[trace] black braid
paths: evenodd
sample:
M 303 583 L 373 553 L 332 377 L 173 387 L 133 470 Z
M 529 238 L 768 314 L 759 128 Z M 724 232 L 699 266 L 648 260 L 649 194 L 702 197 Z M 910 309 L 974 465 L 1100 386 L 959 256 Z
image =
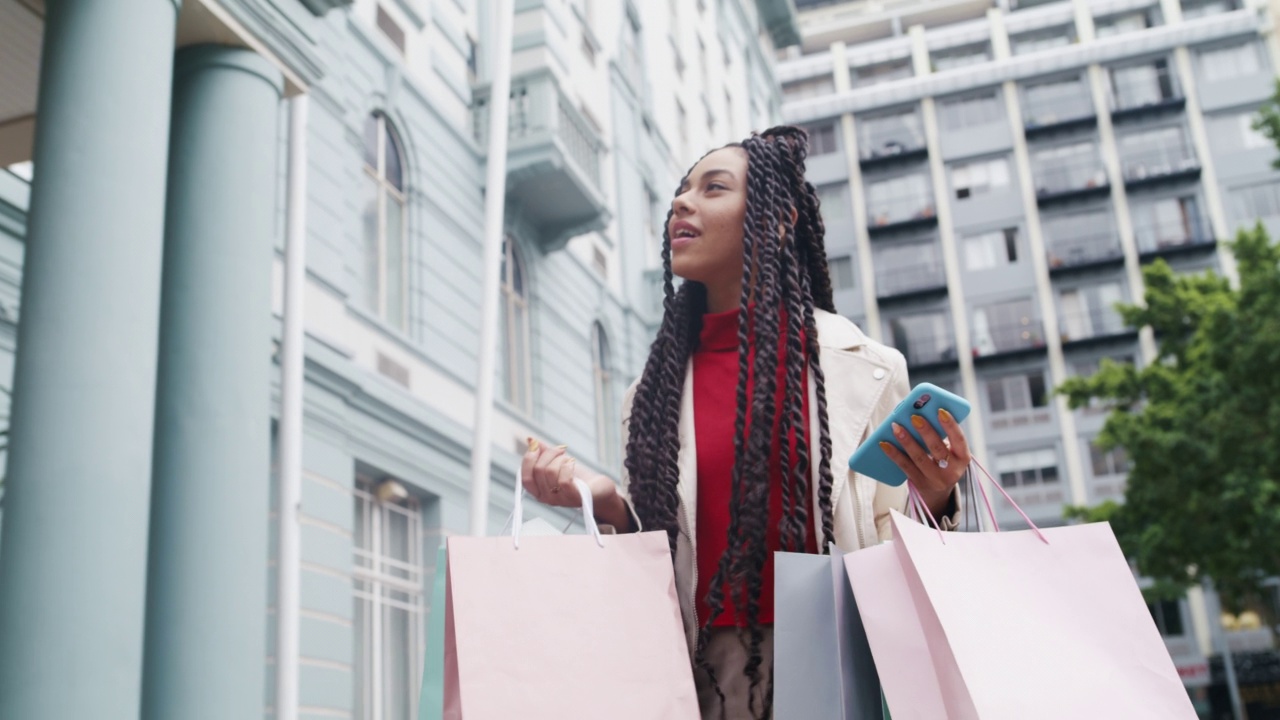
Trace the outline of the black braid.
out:
M 742 293 L 739 304 L 739 357 L 728 544 L 712 578 L 705 579 L 710 615 L 702 621 L 694 661 L 706 673 L 723 704 L 724 696 L 706 656 L 709 630 L 724 611 L 727 593 L 744 624 L 739 635 L 750 654 L 744 673 L 751 680 L 749 708 L 753 717 L 769 717 L 772 708 L 773 676 L 761 673 L 764 630 L 759 618 L 764 565 L 768 555 L 769 509 L 772 478 L 769 463 L 773 441 L 779 440 L 782 471 L 783 518 L 780 532 L 783 549 L 803 551 L 809 531 L 812 450 L 805 432 L 803 368 L 813 377 L 818 401 L 819 478 L 818 499 L 824 553 L 833 540 L 831 452 L 824 380 L 819 359 L 814 307 L 834 312 L 817 196 L 813 185 L 804 181 L 807 135 L 797 128 L 778 126 L 736 144 L 748 157 Z M 688 362 L 696 348 L 706 305 L 706 289 L 699 282 L 685 281 L 677 291 L 673 284 L 669 233 L 670 211 L 663 235 L 664 316 L 633 401 L 625 463 L 629 475 L 631 503 L 645 528 L 666 530 L 674 556 L 679 529 L 679 415 Z M 780 359 L 784 391 L 781 409 L 776 401 Z M 788 441 L 791 434 L 797 436 L 794 454 Z M 764 684 L 763 703 L 756 699 Z

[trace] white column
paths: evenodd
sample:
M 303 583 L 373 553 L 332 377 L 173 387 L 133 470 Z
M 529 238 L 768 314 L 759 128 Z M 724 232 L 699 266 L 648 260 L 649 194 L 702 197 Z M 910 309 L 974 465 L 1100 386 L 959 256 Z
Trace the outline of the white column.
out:
M 279 534 L 277 605 L 276 690 L 276 719 L 281 720 L 298 720 L 298 676 L 300 569 L 301 556 L 299 515 L 301 502 L 305 315 L 304 296 L 306 273 L 307 139 L 308 95 L 302 94 L 289 100 L 288 175 L 282 340 L 281 351 L 281 407 L 278 434 L 280 466 L 278 512 Z
M 489 104 L 489 136 L 486 181 L 485 226 L 480 345 L 477 360 L 478 369 L 471 464 L 470 533 L 475 536 L 487 533 L 492 445 L 491 433 L 496 365 L 497 328 L 499 317 L 499 299 L 503 241 L 510 95 L 513 0 L 496 0 L 492 82 Z
M 1036 195 L 1016 83 L 1007 80 L 1002 87 L 1012 134 L 1014 158 L 1024 209 L 1030 260 L 1036 283 L 1036 294 L 1045 333 L 1051 385 L 1060 385 L 1067 377 L 1053 289 L 1049 275 Z M 1085 484 L 1074 415 L 1065 397 L 1054 395 L 1054 403 L 1060 426 L 1065 467 L 1073 504 L 1082 505 L 1087 502 L 1087 489 Z M 994 14 L 989 16 L 995 25 L 1000 18 Z M 1003 35 L 1003 24 L 998 31 Z
M 1116 143 L 1110 112 L 1110 103 L 1104 69 L 1094 63 L 1087 68 L 1093 102 L 1097 118 L 1101 153 L 1107 175 L 1110 181 L 1110 193 L 1125 265 L 1126 276 L 1130 289 L 1132 302 L 1140 305 L 1145 304 L 1145 285 L 1128 203 L 1123 170 Z M 1143 364 L 1148 364 L 1155 359 L 1156 351 L 1153 332 L 1148 325 L 1139 330 L 1140 347 Z
M 984 466 L 989 465 L 979 398 L 979 391 L 972 352 L 971 339 L 950 200 L 950 191 L 941 147 L 935 100 L 929 96 L 921 99 L 920 109 L 926 140 L 941 250 L 943 254 L 943 262 L 963 395 L 971 400 L 972 408 L 971 420 L 965 425 L 965 432 L 972 452 Z M 923 26 L 917 25 L 910 28 L 915 75 L 930 75 L 931 67 Z M 987 521 L 982 513 L 977 513 L 984 529 Z
M 1188 49 L 1183 45 L 1174 50 L 1175 63 L 1185 99 L 1185 112 L 1193 144 L 1201 166 L 1201 181 L 1213 238 L 1219 242 L 1234 236 L 1224 206 L 1221 188 L 1216 175 L 1216 165 L 1208 138 L 1208 134 L 1198 96 L 1198 83 Z M 1230 248 L 1220 243 L 1217 250 L 1221 272 L 1234 287 L 1239 285 L 1238 271 L 1234 255 Z
M 882 328 L 875 288 L 875 278 L 871 246 L 867 220 L 867 212 L 860 163 L 860 155 L 854 118 L 851 113 L 843 113 L 840 125 L 848 171 L 848 187 L 850 194 L 852 213 L 855 219 L 855 240 L 859 271 L 860 289 L 863 295 L 865 318 L 863 330 L 873 339 L 882 340 Z M 837 93 L 843 93 L 852 88 L 845 43 L 841 42 L 832 43 L 831 52 L 834 69 L 834 84 Z

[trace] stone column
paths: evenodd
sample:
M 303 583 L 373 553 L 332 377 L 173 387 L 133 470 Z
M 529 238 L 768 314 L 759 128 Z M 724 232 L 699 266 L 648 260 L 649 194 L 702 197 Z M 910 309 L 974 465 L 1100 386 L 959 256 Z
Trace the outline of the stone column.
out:
M 143 656 L 143 628 L 160 281 L 174 36 L 179 0 L 47 0 L 39 85 L 33 181 L 25 254 L 3 528 L 0 540 L 0 717 L 134 720 L 138 715 Z
M 176 58 L 160 330 L 142 718 L 151 720 L 259 717 L 263 711 L 267 628 L 271 333 L 270 275 L 279 181 L 277 170 L 282 74 L 262 57 L 246 49 L 205 45 L 181 49 Z

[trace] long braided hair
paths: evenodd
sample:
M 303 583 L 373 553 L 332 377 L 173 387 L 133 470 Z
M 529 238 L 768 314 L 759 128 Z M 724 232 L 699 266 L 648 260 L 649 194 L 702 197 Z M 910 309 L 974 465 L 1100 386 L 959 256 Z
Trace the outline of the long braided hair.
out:
M 813 457 L 804 426 L 802 371 L 805 363 L 817 389 L 819 427 L 810 429 L 818 440 L 819 485 L 817 510 L 821 515 L 820 549 L 833 543 L 831 454 L 824 377 L 819 358 L 814 308 L 835 312 L 824 244 L 824 230 L 816 188 L 804 179 L 808 135 L 799 128 L 780 125 L 728 146 L 744 149 L 748 159 L 746 208 L 743 232 L 743 277 L 738 330 L 738 372 L 728 547 L 707 587 L 710 617 L 703 618 L 694 660 L 724 700 L 717 679 L 705 656 L 709 627 L 724 612 L 726 587 L 734 606 L 747 623 L 739 635 L 751 655 L 743 673 L 749 678 L 752 716 L 768 717 L 771 711 L 773 679 L 761 674 L 763 631 L 759 618 L 769 519 L 771 450 L 775 417 L 779 421 L 780 459 L 783 470 L 780 539 L 783 551 L 804 552 L 809 525 L 810 468 Z M 634 397 L 625 463 L 630 479 L 629 493 L 635 511 L 646 528 L 667 531 L 673 555 L 680 530 L 678 481 L 679 418 L 687 364 L 697 346 L 707 302 L 705 285 L 687 280 L 676 290 L 671 269 L 670 209 L 663 230 L 664 315 Z M 785 340 L 783 408 L 776 403 L 780 337 Z M 794 458 L 787 440 L 793 432 L 797 438 Z M 760 686 L 766 687 L 760 708 L 756 700 Z M 747 394 L 748 376 L 754 378 L 751 398 Z M 754 344 L 754 367 L 750 367 L 750 346 Z

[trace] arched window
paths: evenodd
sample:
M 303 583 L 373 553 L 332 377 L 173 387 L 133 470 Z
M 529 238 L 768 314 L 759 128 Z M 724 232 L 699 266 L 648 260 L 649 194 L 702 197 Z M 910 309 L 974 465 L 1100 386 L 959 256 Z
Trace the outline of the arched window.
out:
M 387 117 L 378 111 L 367 118 L 364 130 L 363 156 L 364 172 L 362 176 L 360 201 L 363 230 L 363 248 L 361 268 L 362 298 L 365 307 L 393 327 L 404 331 L 407 324 L 407 283 L 408 273 L 405 175 L 402 144 Z
M 599 456 L 602 464 L 610 466 L 617 460 L 618 426 L 620 420 L 615 410 L 614 399 L 613 376 L 611 353 L 607 336 L 601 323 L 594 322 L 592 332 L 592 352 L 597 435 Z
M 530 344 L 528 290 L 526 270 L 516 243 L 510 235 L 504 242 L 501 291 L 502 299 L 501 311 L 500 356 L 503 363 L 501 378 L 504 398 L 517 408 L 527 413 L 532 413 L 532 384 L 530 368 Z

